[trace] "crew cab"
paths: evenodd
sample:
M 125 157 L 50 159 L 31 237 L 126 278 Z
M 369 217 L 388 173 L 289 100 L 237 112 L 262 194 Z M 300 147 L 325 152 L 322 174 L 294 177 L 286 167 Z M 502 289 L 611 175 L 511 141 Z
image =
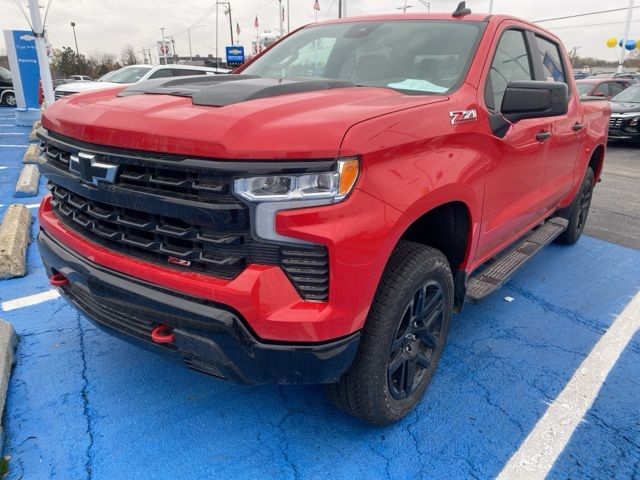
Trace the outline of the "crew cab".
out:
M 603 168 L 610 110 L 606 100 L 580 101 L 565 49 L 555 35 L 533 24 L 509 16 L 471 13 L 462 3 L 454 13 L 367 16 L 316 23 L 294 31 L 231 75 L 162 79 L 68 97 L 47 108 L 42 120 L 40 168 L 51 190 L 39 209 L 39 249 L 52 284 L 88 318 L 112 334 L 159 351 L 193 369 L 218 377 L 246 384 L 326 384 L 329 398 L 344 411 L 379 426 L 399 420 L 418 403 L 430 382 L 443 351 L 452 314 L 496 291 L 519 267 L 551 241 L 572 245 L 582 235 L 593 190 Z

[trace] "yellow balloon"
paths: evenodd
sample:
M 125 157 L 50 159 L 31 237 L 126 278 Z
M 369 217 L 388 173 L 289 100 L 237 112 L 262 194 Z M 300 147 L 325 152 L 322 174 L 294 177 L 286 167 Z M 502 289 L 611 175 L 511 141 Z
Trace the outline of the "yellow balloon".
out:
M 610 38 L 609 38 L 606 43 L 609 48 L 614 48 L 618 43 L 618 39 L 614 37 Z
M 639 49 L 640 51 L 640 40 L 637 40 L 636 43 L 636 49 Z

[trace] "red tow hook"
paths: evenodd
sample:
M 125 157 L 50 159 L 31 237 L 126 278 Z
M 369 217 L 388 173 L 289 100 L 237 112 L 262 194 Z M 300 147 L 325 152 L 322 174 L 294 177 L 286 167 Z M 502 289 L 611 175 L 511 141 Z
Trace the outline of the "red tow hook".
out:
M 62 274 L 60 273 L 56 273 L 49 278 L 50 284 L 54 286 L 59 287 L 65 286 L 69 284 L 69 280 Z
M 170 326 L 162 324 L 152 330 L 151 335 L 152 339 L 155 343 L 162 344 L 166 344 L 171 343 L 175 341 L 175 335 L 172 330 L 174 330 Z

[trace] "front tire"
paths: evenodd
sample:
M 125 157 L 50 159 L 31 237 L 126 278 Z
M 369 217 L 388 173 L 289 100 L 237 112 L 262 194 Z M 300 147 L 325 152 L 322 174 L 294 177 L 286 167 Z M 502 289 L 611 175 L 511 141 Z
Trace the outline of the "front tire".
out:
M 359 348 L 353 364 L 337 383 L 327 386 L 327 393 L 331 402 L 339 408 L 356 417 L 377 425 L 386 425 L 397 421 L 409 413 L 421 399 L 434 374 L 445 344 L 452 312 L 454 286 L 451 271 L 447 260 L 441 252 L 423 245 L 402 240 L 396 248 L 384 272 L 362 332 Z
M 571 245 L 575 244 L 581 236 L 587 221 L 588 215 L 590 208 L 593 193 L 594 181 L 594 173 L 590 166 L 588 167 L 584 178 L 580 188 L 577 193 L 571 206 L 568 214 L 565 218 L 570 221 L 567 228 L 561 235 L 556 238 L 555 242 L 560 244 Z

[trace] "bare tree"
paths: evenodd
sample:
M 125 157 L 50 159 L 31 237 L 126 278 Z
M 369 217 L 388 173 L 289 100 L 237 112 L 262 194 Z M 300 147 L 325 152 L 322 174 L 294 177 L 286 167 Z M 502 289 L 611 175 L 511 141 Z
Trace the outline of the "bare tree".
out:
M 126 66 L 129 65 L 134 65 L 140 63 L 135 50 L 133 46 L 128 44 L 123 47 L 120 58 L 122 64 Z

